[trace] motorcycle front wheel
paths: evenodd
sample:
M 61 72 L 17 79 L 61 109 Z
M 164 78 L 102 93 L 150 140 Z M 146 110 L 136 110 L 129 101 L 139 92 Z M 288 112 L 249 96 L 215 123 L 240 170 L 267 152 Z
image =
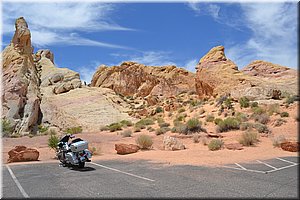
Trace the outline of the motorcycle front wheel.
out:
M 79 166 L 77 167 L 81 168 L 84 168 L 85 164 L 85 162 L 79 162 Z

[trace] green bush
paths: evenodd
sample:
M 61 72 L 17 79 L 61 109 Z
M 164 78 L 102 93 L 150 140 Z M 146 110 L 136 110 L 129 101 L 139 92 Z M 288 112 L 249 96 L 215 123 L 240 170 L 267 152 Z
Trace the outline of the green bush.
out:
M 177 116 L 176 120 L 181 121 L 183 121 L 187 115 L 185 114 L 181 114 Z
M 149 125 L 153 125 L 154 124 L 154 120 L 150 118 L 145 118 L 140 120 L 134 125 L 137 127 L 141 127 Z
M 224 102 L 225 107 L 228 109 L 232 109 L 233 108 L 232 103 L 232 99 L 231 98 L 227 98 Z
M 164 134 L 165 133 L 171 129 L 167 127 L 163 127 L 161 128 L 156 129 L 156 130 L 155 134 L 158 135 Z
M 110 131 L 110 132 L 114 132 L 118 130 L 122 130 L 122 125 L 119 123 L 113 123 L 108 126 L 108 127 Z
M 246 97 L 242 97 L 239 99 L 240 107 L 243 108 L 248 108 L 249 106 L 249 99 Z
M 101 126 L 100 129 L 100 131 L 105 131 L 109 130 L 109 127 L 107 126 Z
M 289 113 L 287 112 L 283 112 L 279 114 L 281 115 L 279 116 L 284 117 L 289 117 Z
M 124 137 L 131 137 L 132 135 L 132 131 L 130 130 L 126 130 L 124 131 L 120 134 Z
M 276 120 L 274 123 L 274 126 L 277 127 L 281 126 L 282 125 L 287 122 L 287 121 L 281 118 L 277 119 Z
M 261 114 L 266 113 L 266 110 L 260 107 L 253 107 L 252 110 L 253 114 Z
M 221 121 L 224 121 L 220 118 L 215 118 L 214 123 L 216 124 L 214 125 L 218 125 Z
M 123 120 L 119 122 L 122 126 L 123 127 L 128 127 L 133 126 L 133 123 L 131 121 L 125 120 Z
M 38 131 L 41 133 L 43 133 L 47 131 L 48 129 L 48 127 L 46 127 L 40 124 L 39 126 L 38 124 Z
M 206 117 L 206 122 L 213 122 L 214 120 L 214 116 L 212 114 L 208 114 Z
M 258 136 L 257 132 L 251 131 L 247 131 L 243 133 L 242 134 L 242 135 L 240 139 L 239 138 L 239 143 L 245 146 L 251 146 L 258 142 L 259 140 L 258 141 Z
M 194 107 L 200 105 L 201 105 L 201 101 L 197 100 L 191 100 L 190 103 L 190 105 Z
M 147 130 L 150 132 L 156 131 L 155 130 L 153 127 L 149 126 L 148 125 Z
M 248 121 L 248 117 L 247 114 L 241 113 L 242 112 L 237 112 L 236 114 L 235 112 L 235 117 L 238 121 L 243 122 L 244 122 Z
M 162 117 L 158 117 L 157 120 L 158 124 L 165 123 L 164 119 Z
M 293 95 L 288 95 L 285 101 L 285 102 L 287 105 L 291 104 L 295 101 L 297 96 Z
M 258 107 L 258 102 L 252 102 L 250 105 L 251 109 L 252 108 Z
M 218 150 L 220 150 L 223 146 L 224 142 L 220 139 L 213 139 L 209 142 L 208 146 L 209 150 L 213 151 Z
M 177 125 L 175 126 L 171 129 L 171 132 L 176 133 L 184 134 L 188 134 L 188 130 L 187 125 L 181 123 L 177 123 L 179 124 L 175 124 Z
M 48 138 L 48 147 L 49 147 L 54 150 L 57 151 L 57 146 L 60 139 L 59 140 L 58 136 L 56 136 L 56 132 L 49 135 L 51 136 Z
M 255 129 L 260 133 L 267 133 L 265 134 L 271 133 L 271 132 L 267 126 L 263 124 L 259 123 L 255 123 L 254 126 Z
M 169 123 L 163 122 L 165 123 L 161 123 L 159 124 L 160 128 L 167 127 L 171 126 L 170 125 Z
M 3 118 L 2 120 L 1 118 L 2 132 L 2 137 L 9 137 L 11 136 L 13 132 L 13 128 L 11 124 L 8 119 Z
M 283 143 L 287 141 L 287 140 L 284 135 L 279 135 L 279 136 L 272 138 L 272 142 L 274 147 L 280 147 L 281 145 L 281 143 Z
M 155 112 L 158 113 L 162 113 L 164 111 L 162 107 L 161 106 L 157 106 L 159 107 L 156 107 Z
M 185 112 L 185 108 L 180 108 L 178 111 L 178 113 L 182 113 Z
M 189 119 L 186 124 L 187 128 L 189 132 L 198 132 L 202 130 L 201 126 L 201 122 L 196 118 L 191 118 L 193 119 Z
M 82 131 L 82 127 L 80 126 L 76 126 L 78 127 L 74 127 L 68 128 L 64 131 L 69 134 L 75 134 L 83 132 Z
M 136 140 L 137 145 L 142 149 L 147 149 L 151 148 L 151 147 L 153 144 L 153 142 L 150 136 L 146 135 L 140 135 Z
M 225 132 L 231 130 L 239 129 L 240 122 L 235 118 L 231 117 L 229 117 L 225 119 L 224 120 L 219 122 L 217 126 L 217 132 Z

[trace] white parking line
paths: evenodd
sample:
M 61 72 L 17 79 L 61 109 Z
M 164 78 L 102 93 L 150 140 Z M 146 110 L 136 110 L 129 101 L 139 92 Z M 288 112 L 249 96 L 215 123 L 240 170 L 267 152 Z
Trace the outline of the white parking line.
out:
M 296 165 L 299 163 L 292 162 L 281 158 L 275 158 L 284 162 L 290 163 Z
M 279 169 L 275 167 L 271 165 L 270 165 L 267 163 L 263 162 L 259 160 L 256 161 L 267 166 L 275 170 Z
M 27 194 L 21 185 L 12 171 L 8 165 L 6 165 L 7 168 L 12 178 L 16 184 L 22 194 L 25 198 L 29 198 L 28 194 Z
M 242 169 L 245 170 L 247 170 L 247 169 L 237 163 L 234 164 L 238 166 Z
M 156 180 L 154 180 L 140 176 L 126 172 L 116 169 L 102 165 L 96 163 L 90 162 L 91 164 L 107 169 L 115 171 L 121 173 L 131 176 L 142 179 L 153 182 Z

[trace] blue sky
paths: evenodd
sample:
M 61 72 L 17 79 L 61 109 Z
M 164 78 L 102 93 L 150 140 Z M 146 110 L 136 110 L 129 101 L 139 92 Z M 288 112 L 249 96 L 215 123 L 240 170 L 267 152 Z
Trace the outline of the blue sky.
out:
M 80 73 L 82 80 L 90 82 L 91 77 L 100 64 L 110 65 L 118 65 L 124 61 L 135 61 L 147 65 L 166 65 L 173 64 L 187 69 L 194 72 L 197 63 L 213 46 L 224 45 L 226 56 L 237 64 L 240 69 L 254 60 L 260 59 L 287 66 L 297 69 L 297 15 L 297 3 L 238 3 L 186 2 L 177 3 L 102 3 L 96 2 L 78 3 L 23 3 L 7 2 L 2 5 L 3 35 L 3 47 L 9 43 L 14 33 L 14 20 L 20 16 L 25 17 L 31 31 L 34 50 L 43 49 L 50 49 L 54 54 L 55 64 L 59 67 L 67 67 Z

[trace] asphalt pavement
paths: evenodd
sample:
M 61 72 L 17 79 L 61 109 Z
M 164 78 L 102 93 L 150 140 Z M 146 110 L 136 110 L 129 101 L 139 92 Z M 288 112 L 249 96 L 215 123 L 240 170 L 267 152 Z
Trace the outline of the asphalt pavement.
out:
M 299 180 L 298 173 L 298 157 L 282 157 L 282 158 L 259 161 L 252 163 L 236 163 L 229 165 L 218 167 L 212 167 L 181 165 L 170 166 L 144 161 L 94 161 L 87 163 L 85 169 L 62 167 L 57 163 L 20 164 L 16 165 L 13 164 L 3 165 L 2 170 L 2 198 L 86 198 L 179 198 L 272 198 L 299 198 L 298 185 Z

